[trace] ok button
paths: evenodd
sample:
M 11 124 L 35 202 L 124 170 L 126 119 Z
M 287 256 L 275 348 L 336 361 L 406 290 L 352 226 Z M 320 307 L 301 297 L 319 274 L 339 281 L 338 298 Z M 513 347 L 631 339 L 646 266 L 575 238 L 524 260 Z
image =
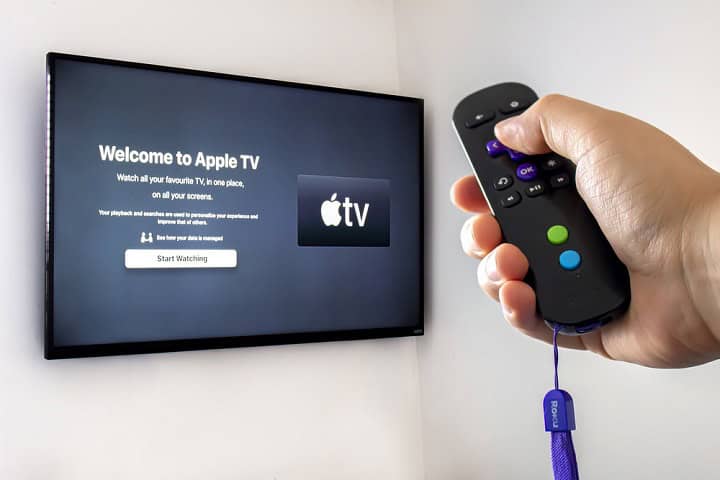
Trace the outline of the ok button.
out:
M 516 170 L 516 174 L 519 179 L 523 181 L 529 181 L 534 179 L 537 175 L 537 168 L 534 164 L 530 163 L 523 163 L 518 166 Z

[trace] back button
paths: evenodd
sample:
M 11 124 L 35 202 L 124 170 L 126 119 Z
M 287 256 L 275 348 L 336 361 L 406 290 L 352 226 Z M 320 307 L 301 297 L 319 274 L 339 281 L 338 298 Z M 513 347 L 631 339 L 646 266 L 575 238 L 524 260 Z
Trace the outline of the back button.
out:
M 493 185 L 494 189 L 499 191 L 505 189 L 509 187 L 513 184 L 513 178 L 508 175 L 503 175 L 505 176 L 498 177 L 494 180 Z
M 492 111 L 487 111 L 483 112 L 478 112 L 475 114 L 465 122 L 465 128 L 475 128 L 482 124 L 487 122 L 491 120 L 495 117 L 495 113 Z

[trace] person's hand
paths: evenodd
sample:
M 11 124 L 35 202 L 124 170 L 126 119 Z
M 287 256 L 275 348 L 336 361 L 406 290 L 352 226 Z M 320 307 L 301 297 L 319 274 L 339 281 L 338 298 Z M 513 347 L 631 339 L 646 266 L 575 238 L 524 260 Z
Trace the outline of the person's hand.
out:
M 581 336 L 562 336 L 559 341 L 562 346 L 589 350 L 610 358 L 656 367 L 683 367 L 720 359 L 720 175 L 702 163 L 675 140 L 650 125 L 631 117 L 563 96 L 551 95 L 539 100 L 523 114 L 498 123 L 495 128 L 496 137 L 507 146 L 528 154 L 538 154 L 553 151 L 577 163 L 576 184 L 579 193 L 589 207 L 619 258 L 629 268 L 632 301 L 626 314 L 597 331 Z M 528 260 L 516 246 L 502 242 L 501 231 L 472 175 L 457 180 L 451 190 L 452 201 L 461 209 L 476 214 L 464 224 L 461 233 L 462 247 L 468 255 L 481 260 L 478 270 L 478 281 L 485 293 L 501 303 L 505 318 L 513 326 L 529 336 L 550 342 L 552 332 L 537 315 L 535 292 L 523 281 L 528 269 Z

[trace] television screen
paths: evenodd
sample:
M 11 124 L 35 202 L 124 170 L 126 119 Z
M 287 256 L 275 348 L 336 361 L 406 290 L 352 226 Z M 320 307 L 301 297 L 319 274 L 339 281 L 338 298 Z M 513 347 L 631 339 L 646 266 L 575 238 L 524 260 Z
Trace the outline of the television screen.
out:
M 47 246 L 46 358 L 57 358 L 411 335 L 423 333 L 423 101 L 416 98 L 51 53 L 48 57 Z

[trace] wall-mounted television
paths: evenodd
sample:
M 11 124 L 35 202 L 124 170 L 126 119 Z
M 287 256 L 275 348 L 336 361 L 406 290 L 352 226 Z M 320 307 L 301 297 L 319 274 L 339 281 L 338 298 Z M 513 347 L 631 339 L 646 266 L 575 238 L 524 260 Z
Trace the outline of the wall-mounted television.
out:
M 47 225 L 45 357 L 59 358 L 417 335 L 423 334 L 423 100 L 416 98 L 55 53 L 47 54 Z

